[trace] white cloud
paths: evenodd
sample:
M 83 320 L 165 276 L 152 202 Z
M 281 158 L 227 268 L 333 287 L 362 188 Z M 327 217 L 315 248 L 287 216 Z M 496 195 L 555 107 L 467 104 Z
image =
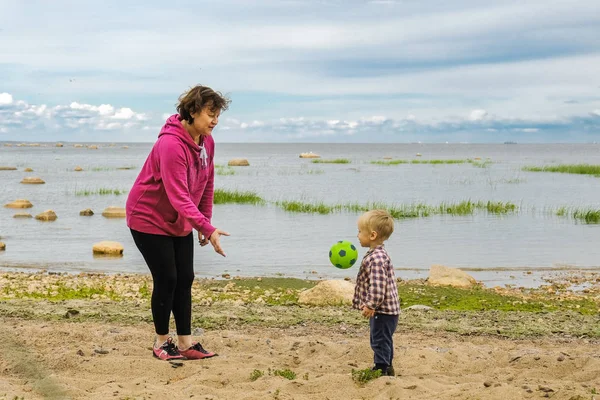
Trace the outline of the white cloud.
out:
M 38 132 L 43 129 L 42 135 L 47 130 L 51 132 L 67 129 L 78 130 L 93 130 L 112 131 L 141 128 L 141 122 L 148 118 L 144 113 L 137 113 L 130 108 L 126 107 L 116 110 L 111 104 L 103 104 L 99 106 L 84 103 L 72 102 L 68 105 L 61 105 L 50 107 L 44 104 L 39 105 L 31 104 L 21 100 L 14 103 L 10 94 L 2 93 L 2 100 L 11 99 L 11 109 L 0 110 L 0 127 L 3 133 L 11 133 L 11 128 L 18 127 L 19 135 L 27 135 L 27 130 Z M 116 119 L 124 122 L 115 122 Z
M 505 123 L 513 133 L 520 129 L 537 129 L 535 122 L 568 123 L 573 116 L 600 117 L 600 101 L 598 97 L 600 58 L 600 15 L 597 0 L 507 0 L 500 2 L 479 2 L 464 0 L 431 3 L 414 1 L 372 0 L 352 3 L 351 9 L 340 7 L 340 0 L 270 0 L 252 4 L 238 0 L 224 0 L 203 6 L 202 24 L 159 29 L 166 13 L 174 20 L 185 18 L 186 11 L 150 1 L 143 9 L 124 9 L 117 15 L 82 2 L 55 1 L 38 3 L 34 13 L 17 1 L 2 9 L 6 16 L 0 40 L 0 76 L 6 76 L 0 95 L 0 110 L 9 109 L 11 114 L 2 114 L 0 126 L 12 133 L 10 126 L 26 126 L 30 119 L 49 130 L 75 126 L 82 131 L 95 129 L 114 132 L 161 125 L 169 115 L 154 117 L 172 108 L 178 93 L 198 81 L 233 96 L 233 104 L 220 125 L 227 137 L 255 134 L 254 140 L 268 140 L 276 135 L 334 135 L 367 132 L 407 132 L 421 128 L 454 130 L 464 126 L 503 130 L 498 124 Z M 181 38 L 206 32 L 220 32 L 209 40 L 198 42 L 193 53 Z M 8 92 L 25 99 L 40 99 L 37 106 L 14 100 Z M 69 16 L 53 12 L 69 4 Z M 52 29 L 47 29 L 47 15 L 52 15 Z
M 5 105 L 9 105 L 13 103 L 13 98 L 11 94 L 7 93 L 0 93 L 0 106 Z
M 109 115 L 113 113 L 114 111 L 114 107 L 109 104 L 103 104 L 98 107 L 98 111 L 100 114 L 101 115 Z
M 130 119 L 134 117 L 135 113 L 129 108 L 120 108 L 112 117 L 112 118 L 117 119 Z
M 476 109 L 471 111 L 468 118 L 471 121 L 480 121 L 487 117 L 488 115 L 487 111 L 482 109 Z

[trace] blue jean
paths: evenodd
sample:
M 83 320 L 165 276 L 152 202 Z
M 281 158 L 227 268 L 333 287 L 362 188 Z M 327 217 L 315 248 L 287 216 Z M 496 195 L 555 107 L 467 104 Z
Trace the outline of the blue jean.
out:
M 392 365 L 393 355 L 393 335 L 396 329 L 398 322 L 399 315 L 375 314 L 370 320 L 370 341 L 371 347 L 374 352 L 374 363 L 377 365 Z

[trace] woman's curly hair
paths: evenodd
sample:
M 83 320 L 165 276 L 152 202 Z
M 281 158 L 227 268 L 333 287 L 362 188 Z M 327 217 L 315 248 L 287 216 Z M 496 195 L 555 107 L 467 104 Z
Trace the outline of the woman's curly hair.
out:
M 208 106 L 212 112 L 223 111 L 227 110 L 231 101 L 230 99 L 206 86 L 196 85 L 183 94 L 178 98 L 179 102 L 176 107 L 177 111 L 180 116 L 180 120 L 186 120 L 189 124 L 193 123 L 194 119 L 191 115 Z

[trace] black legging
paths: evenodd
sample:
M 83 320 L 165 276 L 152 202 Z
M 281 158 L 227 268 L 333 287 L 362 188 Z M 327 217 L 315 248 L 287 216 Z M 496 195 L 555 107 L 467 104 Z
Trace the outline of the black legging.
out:
M 144 258 L 151 272 L 153 279 L 153 287 L 151 305 L 156 334 L 166 336 L 169 332 L 170 313 L 173 312 L 178 335 L 191 335 L 191 289 L 194 278 L 193 263 L 194 246 L 192 233 L 184 237 L 178 237 L 143 233 L 132 229 L 131 230 L 134 241 Z

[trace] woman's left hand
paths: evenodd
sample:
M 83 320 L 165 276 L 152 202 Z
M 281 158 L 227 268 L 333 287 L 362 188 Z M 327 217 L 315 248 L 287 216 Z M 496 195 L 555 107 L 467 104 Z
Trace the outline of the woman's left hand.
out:
M 206 246 L 208 243 L 209 245 L 209 239 L 206 237 L 200 232 L 198 232 L 198 240 L 201 247 Z

